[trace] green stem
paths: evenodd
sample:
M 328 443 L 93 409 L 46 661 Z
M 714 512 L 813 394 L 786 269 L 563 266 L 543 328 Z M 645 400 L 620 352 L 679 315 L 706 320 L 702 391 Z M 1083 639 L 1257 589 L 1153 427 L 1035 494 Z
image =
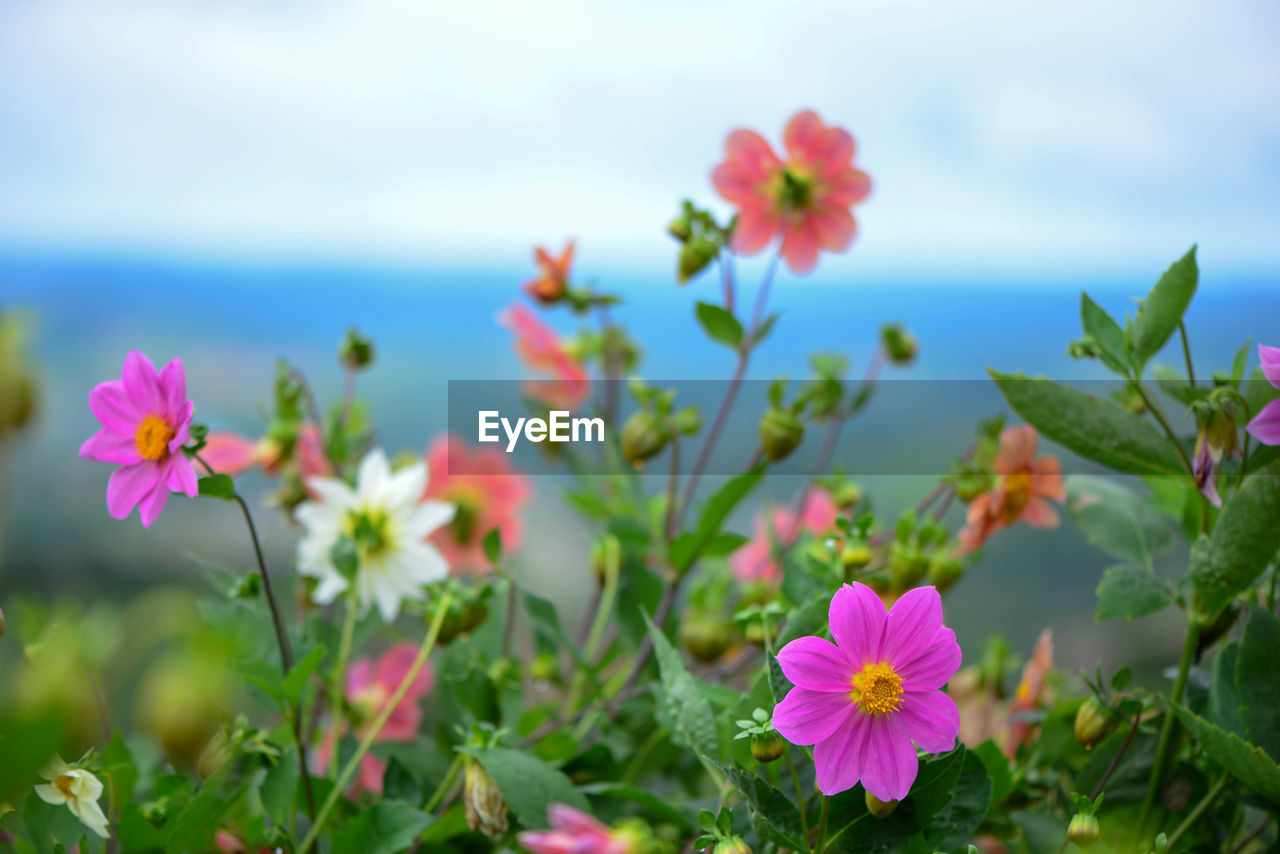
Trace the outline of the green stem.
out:
M 827 826 L 829 809 L 830 798 L 824 795 L 821 798 L 821 809 L 817 843 L 813 850 L 817 854 L 821 854 L 825 851 Z
M 1155 757 L 1147 788 L 1139 821 L 1137 838 L 1142 838 L 1159 788 L 1176 719 L 1172 708 L 1166 708 L 1158 739 Z M 1186 686 L 1190 666 L 1195 653 L 1200 632 L 1200 626 L 1191 623 L 1188 629 L 1170 702 L 1174 704 L 1180 703 Z
M 1176 844 L 1193 826 L 1203 814 L 1223 792 L 1229 783 L 1229 776 L 1225 771 L 1215 784 L 1205 796 L 1191 811 L 1168 839 L 1168 847 L 1171 851 Z
M 312 847 L 323 827 L 328 816 L 360 766 L 363 759 L 393 713 L 397 709 L 424 666 L 434 646 L 452 599 L 452 595 L 446 591 L 438 604 L 427 634 L 412 665 L 396 689 L 367 729 L 356 750 L 343 768 L 298 851 L 304 854 Z
M 1155 401 L 1149 396 L 1137 377 L 1131 381 L 1148 409 L 1156 419 L 1171 442 L 1188 474 L 1194 479 L 1194 467 L 1184 448 L 1163 412 Z
M 807 804 L 798 774 L 788 749 L 782 754 L 793 781 L 796 790 L 797 802 L 799 809 L 802 832 L 802 837 L 807 843 L 809 838 L 809 830 L 807 822 Z
M 1196 383 L 1193 365 L 1185 323 L 1180 320 L 1179 324 L 1179 328 L 1184 356 L 1188 374 L 1189 385 L 1194 388 Z
M 452 786 L 463 763 L 463 754 L 458 753 L 449 768 L 443 780 L 427 801 L 422 809 L 423 813 L 432 813 L 438 806 Z
M 345 613 L 337 660 L 330 677 L 330 709 L 329 754 L 331 759 L 330 776 L 336 775 L 338 770 L 338 748 L 341 737 L 341 728 L 345 715 L 343 711 L 345 677 L 351 649 L 357 612 L 352 592 L 344 600 Z

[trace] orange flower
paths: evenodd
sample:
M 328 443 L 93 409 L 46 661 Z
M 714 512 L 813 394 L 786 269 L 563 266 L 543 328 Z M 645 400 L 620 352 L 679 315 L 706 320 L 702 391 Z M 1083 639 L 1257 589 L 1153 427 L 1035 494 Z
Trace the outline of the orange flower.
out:
M 559 258 L 553 258 L 544 247 L 536 247 L 534 255 L 538 271 L 538 275 L 524 284 L 523 289 L 530 297 L 543 304 L 552 304 L 560 300 L 564 295 L 568 286 L 571 267 L 575 249 L 575 241 L 569 240 Z
M 1001 447 L 993 468 L 1000 479 L 995 489 L 974 499 L 968 509 L 968 524 L 961 532 L 959 554 L 966 554 L 979 548 L 993 533 L 1018 521 L 1040 528 L 1052 528 L 1058 525 L 1058 516 L 1050 501 L 1061 502 L 1066 498 L 1060 463 L 1056 458 L 1047 456 L 1036 459 L 1037 434 L 1033 426 L 1023 425 L 1005 429 L 1001 435 Z
M 820 250 L 839 252 L 848 248 L 856 233 L 856 222 L 849 208 L 863 201 L 871 190 L 870 178 L 852 165 L 856 143 L 846 130 L 824 124 L 815 112 L 808 110 L 796 114 L 788 123 L 783 137 L 788 159 L 782 161 L 760 135 L 750 130 L 737 129 L 728 136 L 725 160 L 714 169 L 711 179 L 719 194 L 738 207 L 738 220 L 732 244 L 735 251 L 750 255 L 763 249 L 781 233 L 781 253 L 794 273 L 807 273 L 815 267 Z
M 1021 720 L 1020 716 L 1039 708 L 1044 698 L 1046 680 L 1052 669 L 1053 659 L 1052 632 L 1046 628 L 1039 637 L 1030 659 L 1024 669 L 1022 678 L 1009 709 L 1006 727 L 1008 738 L 1004 745 L 1004 753 L 1012 759 L 1020 746 L 1034 735 L 1038 725 Z
M 503 452 L 496 449 L 472 450 L 459 436 L 447 435 L 434 440 L 425 454 L 430 477 L 423 498 L 455 504 L 456 510 L 452 523 L 436 530 L 429 539 L 441 552 L 453 570 L 466 569 L 485 571 L 493 569 L 483 550 L 483 539 L 491 530 L 498 529 L 505 552 L 519 547 L 522 536 L 521 507 L 528 502 L 531 492 L 527 478 L 517 472 L 509 465 Z
M 569 353 L 554 330 L 545 324 L 528 309 L 519 304 L 512 304 L 499 315 L 499 322 L 516 333 L 515 350 L 528 367 L 551 374 L 553 379 L 528 381 L 524 389 L 528 395 L 552 408 L 573 410 L 585 401 L 589 392 L 588 374 L 582 364 Z

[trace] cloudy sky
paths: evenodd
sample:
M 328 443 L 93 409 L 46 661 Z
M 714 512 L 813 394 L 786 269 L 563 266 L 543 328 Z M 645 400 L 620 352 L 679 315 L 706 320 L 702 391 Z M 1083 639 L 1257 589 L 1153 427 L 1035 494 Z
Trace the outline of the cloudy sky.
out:
M 528 245 L 578 235 L 586 251 L 612 263 L 671 263 L 662 227 L 682 196 L 713 200 L 707 177 L 729 128 L 746 124 L 775 139 L 789 114 L 806 105 L 853 131 L 877 189 L 864 209 L 856 262 L 867 269 L 904 272 L 1159 269 L 1197 240 L 1204 258 L 1230 269 L 1280 272 L 1280 7 L 1273 2 L 927 0 L 552 2 L 149 0 L 0 0 L 0 243 L 12 249 L 69 248 L 242 257 L 373 259 L 446 265 L 524 263 Z

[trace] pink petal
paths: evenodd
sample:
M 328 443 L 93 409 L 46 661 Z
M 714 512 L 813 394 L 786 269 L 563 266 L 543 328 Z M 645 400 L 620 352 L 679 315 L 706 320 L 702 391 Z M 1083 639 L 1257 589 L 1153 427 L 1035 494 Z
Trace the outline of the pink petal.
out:
M 841 207 L 829 207 L 824 211 L 814 215 L 812 219 L 822 248 L 828 251 L 841 252 L 848 248 L 856 235 L 856 225 L 853 215 L 848 209 Z
M 1020 519 L 1027 524 L 1037 528 L 1048 529 L 1057 527 L 1059 520 L 1058 515 L 1052 504 L 1040 497 L 1032 497 L 1024 508 Z
M 235 476 L 256 465 L 262 457 L 259 443 L 230 432 L 221 431 L 208 434 L 205 447 L 200 452 L 201 457 L 217 473 Z
M 1259 344 L 1259 356 L 1263 373 L 1273 386 L 1280 388 L 1280 348 Z
M 726 141 L 726 162 L 733 163 L 754 180 L 760 180 L 766 177 L 770 171 L 778 166 L 781 162 L 767 141 L 759 134 L 751 130 L 739 129 L 731 132 Z
M 363 758 L 357 780 L 353 788 L 358 795 L 360 791 L 368 792 L 375 795 L 381 795 L 383 790 L 383 781 L 386 771 L 386 763 L 377 757 L 367 753 Z
M 160 371 L 158 379 L 161 392 L 165 402 L 163 413 L 168 421 L 172 424 L 180 420 L 186 409 L 187 398 L 186 393 L 186 379 L 183 364 L 181 358 L 174 358 Z
M 1057 458 L 1046 456 L 1034 461 L 1032 465 L 1033 479 L 1033 486 L 1036 493 L 1043 497 L 1060 502 L 1065 501 L 1065 487 L 1062 475 L 1061 463 Z
M 739 209 L 739 218 L 733 234 L 733 248 L 737 253 L 749 255 L 761 250 L 771 242 L 780 228 L 780 221 L 778 217 L 769 213 L 763 206 L 746 206 Z
M 865 200 L 870 193 L 872 188 L 871 178 L 864 172 L 856 169 L 850 169 L 826 178 L 826 191 L 823 198 L 826 203 L 830 205 L 848 207 L 855 205 Z
M 194 402 L 187 400 L 180 410 L 176 420 L 170 422 L 171 426 L 175 428 L 173 437 L 168 444 L 168 449 L 171 454 L 175 454 L 190 441 L 190 424 L 194 410 Z
M 168 458 L 165 464 L 166 470 L 165 481 L 167 488 L 175 492 L 179 492 L 193 498 L 198 495 L 198 484 L 196 474 L 189 459 L 184 455 L 180 453 Z
M 170 491 L 168 486 L 163 479 L 159 479 L 148 494 L 142 498 L 139 504 L 139 511 L 142 524 L 148 528 L 159 518 L 167 502 Z
M 834 795 L 852 788 L 863 778 L 867 766 L 871 758 L 873 717 L 860 712 L 853 715 L 828 738 L 816 744 L 814 748 L 814 758 L 817 787 L 825 795 Z
M 895 664 L 902 664 L 914 659 L 933 642 L 944 621 L 940 596 L 933 586 L 910 589 L 900 597 L 889 611 L 884 643 L 881 652 L 883 659 Z
M 808 636 L 791 641 L 778 652 L 777 658 L 783 672 L 794 685 L 817 691 L 840 692 L 847 693 L 852 690 L 853 668 L 845 654 L 834 644 L 822 638 Z
M 1037 447 L 1037 434 L 1034 428 L 1029 425 L 1019 425 L 1006 428 L 1001 434 L 1000 443 L 1000 450 L 993 467 L 996 473 L 1005 475 L 1031 468 Z
M 133 437 L 145 413 L 139 413 L 125 393 L 123 384 L 119 379 L 98 384 L 89 394 L 89 406 L 92 413 L 105 428 L 124 436 Z
M 152 491 L 161 478 L 160 468 L 154 461 L 143 461 L 115 470 L 109 479 L 107 491 L 107 503 L 110 515 L 117 519 L 125 519 L 135 506 Z
M 918 759 L 911 739 L 903 729 L 887 716 L 878 716 L 871 719 L 865 768 L 861 780 L 865 789 L 881 801 L 902 800 L 907 796 L 918 772 Z
M 829 610 L 829 621 L 832 634 L 837 644 L 856 668 L 862 665 L 879 662 L 887 618 L 884 604 L 871 588 L 864 584 L 856 582 L 851 585 L 844 585 L 833 596 Z
M 167 404 L 165 396 L 161 388 L 158 374 L 153 364 L 147 357 L 137 350 L 132 350 L 125 358 L 122 373 L 123 390 L 138 413 L 162 415 L 166 410 Z
M 837 729 L 845 725 L 857 708 L 848 692 L 827 692 L 795 687 L 776 705 L 773 715 L 773 726 L 790 743 L 800 745 L 812 745 L 831 737 Z
M 952 750 L 959 732 L 959 713 L 955 702 L 943 691 L 907 691 L 902 695 L 903 707 L 895 714 L 894 719 L 920 748 L 933 754 Z
M 409 672 L 418 654 L 418 648 L 416 644 L 406 642 L 397 645 L 386 652 L 379 660 L 376 667 L 375 681 L 390 692 L 394 691 Z M 429 664 L 424 664 L 405 696 L 405 701 L 415 701 L 430 691 L 434 682 L 434 676 Z
M 130 437 L 123 436 L 104 428 L 84 442 L 79 451 L 80 457 L 101 462 L 123 465 L 134 465 L 143 459 L 138 454 L 135 441 Z
M 946 684 L 959 668 L 962 662 L 962 651 L 955 639 L 954 630 L 944 627 L 939 629 L 931 643 L 917 649 L 917 654 L 909 659 L 900 657 L 896 665 L 896 670 L 903 679 L 904 690 L 936 690 Z
M 806 274 L 816 266 L 819 252 L 819 241 L 817 231 L 810 219 L 806 218 L 797 224 L 783 225 L 784 236 L 781 248 L 781 253 L 791 270 L 797 274 Z
M 1280 399 L 1269 403 L 1250 421 L 1247 428 L 1250 434 L 1259 441 L 1267 445 L 1280 445 Z
M 347 670 L 346 687 L 346 695 L 349 700 L 355 700 L 365 689 L 374 684 L 373 669 L 373 664 L 371 660 L 366 658 L 361 658 L 352 663 Z
M 607 827 L 592 816 L 568 805 L 561 803 L 553 803 L 548 806 L 548 821 L 550 825 L 560 830 L 575 834 L 592 834 L 607 831 Z

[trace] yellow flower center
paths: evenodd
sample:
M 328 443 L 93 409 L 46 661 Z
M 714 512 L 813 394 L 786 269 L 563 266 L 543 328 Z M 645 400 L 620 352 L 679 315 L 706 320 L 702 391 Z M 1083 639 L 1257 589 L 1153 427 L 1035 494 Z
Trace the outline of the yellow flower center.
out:
M 174 436 L 174 431 L 167 422 L 155 415 L 148 415 L 139 425 L 135 433 L 135 443 L 138 454 L 144 459 L 154 461 L 161 459 L 167 452 L 168 445 Z
M 898 711 L 902 705 L 902 679 L 890 664 L 884 663 L 866 664 L 854 677 L 852 697 L 871 715 L 883 715 Z
M 385 555 L 394 546 L 394 534 L 387 512 L 382 508 L 365 508 L 361 510 L 348 511 L 346 522 L 346 533 L 355 543 L 362 562 L 377 559 Z
M 789 164 L 778 170 L 773 177 L 769 191 L 780 209 L 786 213 L 803 211 L 809 208 L 814 201 L 815 189 L 814 177 L 810 171 L 795 165 Z
M 72 788 L 76 782 L 76 778 L 69 774 L 64 774 L 58 776 L 54 781 L 55 786 L 66 798 L 71 799 L 75 798 Z
M 1033 491 L 1033 481 L 1030 473 L 1023 471 L 1011 474 L 1006 477 L 1004 487 L 1004 498 L 1000 508 L 1000 514 L 1004 522 L 1012 522 L 1018 518 L 1029 502 Z

